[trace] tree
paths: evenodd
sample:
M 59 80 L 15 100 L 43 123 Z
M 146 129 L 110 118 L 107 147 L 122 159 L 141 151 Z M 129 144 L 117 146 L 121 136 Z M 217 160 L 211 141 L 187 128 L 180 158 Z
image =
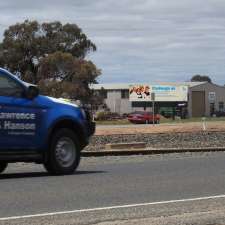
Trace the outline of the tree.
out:
M 102 72 L 90 61 L 85 60 L 76 58 L 70 53 L 55 52 L 42 59 L 41 59 L 37 75 L 39 81 L 39 85 L 41 90 L 44 94 L 49 95 L 56 97 L 60 97 L 76 99 L 82 100 L 83 102 L 90 103 L 93 97 L 94 98 L 93 94 L 89 87 L 90 83 L 96 83 L 96 79 Z
M 22 23 L 18 23 L 14 25 L 9 27 L 4 33 L 4 38 L 2 43 L 0 43 L 0 66 L 8 69 L 12 72 L 20 72 L 22 79 L 28 82 L 37 83 L 39 82 L 37 75 L 38 70 L 40 62 L 40 60 L 48 55 L 58 51 L 65 53 L 70 53 L 74 57 L 80 59 L 84 59 L 87 54 L 92 51 L 96 51 L 96 46 L 92 43 L 82 31 L 76 24 L 67 24 L 63 25 L 59 22 L 45 23 L 40 24 L 36 21 L 31 21 L 27 20 Z
M 207 82 L 212 83 L 212 81 L 210 77 L 206 75 L 195 75 L 191 78 L 191 82 Z

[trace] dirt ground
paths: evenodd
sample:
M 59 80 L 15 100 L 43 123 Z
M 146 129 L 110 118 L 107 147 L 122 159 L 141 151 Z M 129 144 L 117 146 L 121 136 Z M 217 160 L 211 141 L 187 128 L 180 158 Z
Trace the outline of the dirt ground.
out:
M 225 133 L 225 122 L 223 121 L 217 122 L 219 121 L 215 122 L 206 122 L 205 127 L 204 126 L 202 122 L 179 123 L 171 124 L 164 124 L 154 125 L 150 124 L 138 125 L 113 125 L 97 126 L 95 135 L 101 135 L 122 134 L 126 134 L 145 133 L 167 133 L 174 132 L 178 133 L 185 132 L 195 132 L 206 131 L 210 132 L 215 131 L 219 132 L 224 131 Z

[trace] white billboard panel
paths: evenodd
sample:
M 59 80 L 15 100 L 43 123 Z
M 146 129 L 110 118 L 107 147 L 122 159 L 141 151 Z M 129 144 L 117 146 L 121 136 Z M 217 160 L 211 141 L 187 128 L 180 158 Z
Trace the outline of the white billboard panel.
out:
M 188 100 L 188 86 L 180 85 L 130 85 L 129 92 L 129 100 L 132 101 L 153 101 L 152 96 L 155 95 L 155 101 L 158 102 L 187 102 Z

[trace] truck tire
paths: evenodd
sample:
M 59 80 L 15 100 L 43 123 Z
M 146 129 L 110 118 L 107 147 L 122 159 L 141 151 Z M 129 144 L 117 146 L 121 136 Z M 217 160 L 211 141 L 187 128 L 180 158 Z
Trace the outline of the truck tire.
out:
M 79 164 L 80 160 L 80 146 L 77 137 L 73 131 L 69 129 L 63 128 L 54 133 L 51 140 L 47 158 L 47 160 L 44 164 L 45 167 L 48 172 L 52 174 L 59 175 L 71 174 L 75 171 Z
M 8 165 L 8 163 L 4 162 L 0 162 L 0 173 L 4 172 Z

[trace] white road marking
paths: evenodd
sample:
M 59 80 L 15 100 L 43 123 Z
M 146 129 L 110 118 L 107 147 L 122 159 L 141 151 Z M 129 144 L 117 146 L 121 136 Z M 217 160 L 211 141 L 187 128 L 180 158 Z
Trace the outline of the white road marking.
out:
M 54 216 L 68 214 L 73 214 L 77 213 L 90 212 L 107 210 L 120 209 L 138 207 L 147 206 L 164 204 L 175 203 L 188 202 L 197 201 L 214 199 L 225 198 L 225 195 L 217 195 L 215 196 L 211 196 L 195 198 L 184 199 L 176 200 L 161 201 L 157 202 L 143 203 L 134 204 L 124 205 L 113 206 L 105 207 L 93 208 L 87 209 L 83 209 L 67 211 L 62 211 L 47 213 L 36 214 L 30 215 L 16 216 L 8 217 L 4 217 L 0 218 L 0 221 L 13 220 L 19 219 L 23 219 L 41 217 Z

